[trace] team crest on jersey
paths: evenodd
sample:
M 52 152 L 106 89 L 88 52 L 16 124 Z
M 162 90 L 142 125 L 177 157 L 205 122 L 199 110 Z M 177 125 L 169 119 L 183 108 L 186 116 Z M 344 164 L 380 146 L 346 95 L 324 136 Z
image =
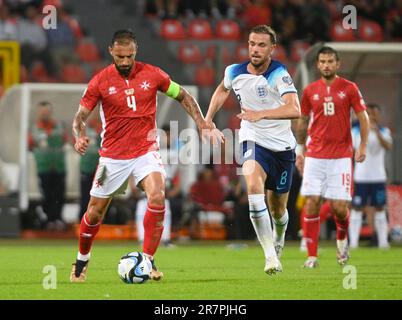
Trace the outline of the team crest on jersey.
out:
M 340 99 L 344 99 L 346 97 L 346 93 L 345 95 L 344 91 L 340 91 L 338 94 L 338 96 Z
M 282 81 L 286 84 L 290 86 L 291 85 L 293 84 L 293 81 L 291 77 L 289 76 L 284 76 L 283 78 L 282 76 Z
M 318 101 L 319 99 L 319 94 L 315 94 L 314 93 L 313 98 L 314 101 Z
M 130 89 L 125 90 L 125 94 L 128 95 L 133 95 L 134 93 L 134 89 L 132 88 Z
M 117 92 L 116 88 L 114 86 L 110 86 L 112 87 L 109 87 L 109 95 L 116 94 Z
M 265 98 L 268 94 L 268 90 L 266 85 L 257 85 L 256 87 L 257 95 L 261 98 Z
M 141 88 L 145 91 L 147 91 L 149 89 L 150 85 L 151 84 L 146 81 L 144 81 L 143 83 L 142 81 Z

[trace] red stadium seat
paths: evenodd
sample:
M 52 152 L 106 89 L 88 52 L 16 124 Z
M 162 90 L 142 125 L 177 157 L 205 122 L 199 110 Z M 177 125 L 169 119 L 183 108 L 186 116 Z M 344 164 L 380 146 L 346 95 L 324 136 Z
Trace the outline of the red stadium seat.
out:
M 237 109 L 239 105 L 239 103 L 235 95 L 235 94 L 230 93 L 228 97 L 225 102 L 222 106 L 223 109 L 228 111 L 231 110 L 239 110 L 241 109 Z M 230 128 L 229 124 L 228 125 Z M 229 121 L 230 123 L 230 120 Z
M 287 55 L 286 51 L 284 47 L 278 44 L 277 45 L 272 55 L 272 59 L 277 60 L 284 63 L 287 59 Z
M 51 5 L 56 7 L 57 8 L 61 8 L 63 7 L 62 2 L 61 0 L 43 0 L 42 5 L 44 8 L 47 5 Z
M 384 38 L 383 31 L 380 25 L 376 22 L 374 21 L 364 20 L 359 22 L 358 35 L 361 40 L 371 42 L 379 42 L 383 41 Z
M 202 87 L 211 87 L 215 85 L 216 77 L 215 69 L 211 66 L 207 65 L 203 66 L 198 66 L 195 71 L 195 84 Z
M 302 41 L 294 41 L 291 48 L 291 60 L 293 60 L 295 62 L 299 62 L 305 53 L 309 48 L 310 47 L 309 44 Z
M 216 34 L 217 38 L 225 40 L 239 40 L 241 35 L 239 25 L 235 22 L 234 21 L 225 19 L 218 22 L 216 26 Z
M 249 45 L 241 43 L 243 44 L 239 44 L 236 49 L 235 58 L 237 63 L 243 62 L 249 59 L 249 55 L 248 46 Z
M 35 62 L 32 67 L 31 70 L 30 75 L 31 81 L 38 82 L 48 82 L 49 75 L 48 74 L 42 62 Z
M 87 82 L 87 77 L 84 70 L 83 69 L 80 65 L 72 64 L 65 64 L 67 65 L 63 65 L 61 72 L 61 79 L 63 82 L 72 83 L 83 83 Z
M 96 44 L 91 41 L 80 41 L 77 46 L 76 48 L 76 52 L 81 61 L 86 62 L 96 62 L 100 61 L 100 55 L 97 47 Z
M 202 56 L 201 51 L 199 47 L 193 44 L 186 43 L 181 45 L 180 45 L 178 49 L 178 58 L 181 62 L 191 64 L 196 64 L 201 62 L 202 60 Z
M 337 20 L 339 21 L 334 22 L 332 26 L 331 27 L 331 32 L 330 30 L 332 40 L 341 42 L 356 41 L 356 37 L 355 37 L 353 29 L 345 29 L 342 24 L 342 20 Z
M 168 19 L 161 22 L 160 33 L 161 37 L 165 39 L 166 40 L 182 40 L 186 38 L 186 34 L 183 26 L 181 22 L 177 20 L 172 19 Z
M 191 21 L 188 27 L 188 34 L 191 39 L 198 40 L 209 40 L 213 38 L 213 35 L 211 26 L 207 20 L 203 19 L 198 19 Z
M 237 113 L 233 115 L 229 118 L 228 124 L 228 128 L 234 131 L 240 129 L 240 125 L 241 121 L 237 116 Z M 240 107 L 239 109 L 239 114 L 240 112 Z

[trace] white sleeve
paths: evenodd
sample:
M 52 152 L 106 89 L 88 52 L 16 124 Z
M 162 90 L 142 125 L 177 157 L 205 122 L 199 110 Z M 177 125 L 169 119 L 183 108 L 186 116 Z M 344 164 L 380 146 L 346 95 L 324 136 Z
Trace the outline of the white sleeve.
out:
M 229 90 L 233 89 L 232 88 L 232 80 L 230 72 L 232 66 L 227 66 L 225 70 L 223 83 L 225 88 Z
M 293 80 L 289 74 L 286 70 L 287 69 L 282 69 L 276 76 L 275 80 L 275 84 L 280 95 L 281 96 L 285 95 L 284 94 L 292 92 L 293 93 L 297 93 Z
M 388 143 L 392 143 L 393 141 L 390 129 L 386 127 L 382 127 L 380 131 L 383 137 Z
M 358 149 L 360 142 L 360 131 L 358 127 L 352 127 L 351 133 L 352 139 L 352 144 L 354 149 Z

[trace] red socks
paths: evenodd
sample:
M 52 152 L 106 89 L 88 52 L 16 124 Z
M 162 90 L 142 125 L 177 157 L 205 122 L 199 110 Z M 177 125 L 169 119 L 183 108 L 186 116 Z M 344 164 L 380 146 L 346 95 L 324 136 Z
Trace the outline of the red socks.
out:
M 336 236 L 337 240 L 345 240 L 348 234 L 348 230 L 350 218 L 350 213 L 348 208 L 347 210 L 347 215 L 344 220 L 340 220 L 335 216 L 334 216 L 336 224 L 336 230 L 337 228 Z
M 158 248 L 163 231 L 164 227 L 163 228 L 163 223 L 165 211 L 165 206 L 160 206 L 152 205 L 148 204 L 148 205 L 143 222 L 144 228 L 144 235 L 143 252 L 148 255 L 153 256 Z
M 85 213 L 81 221 L 80 227 L 79 242 L 79 253 L 83 255 L 85 255 L 89 253 L 91 249 L 94 239 L 100 228 L 102 222 L 98 222 L 100 223 L 94 225 L 90 225 L 87 217 L 87 213 Z
M 317 257 L 318 245 L 320 226 L 320 217 L 318 216 L 312 216 L 310 217 L 306 215 L 304 219 L 303 230 L 303 236 L 306 240 L 306 244 L 308 253 L 308 256 L 312 256 Z

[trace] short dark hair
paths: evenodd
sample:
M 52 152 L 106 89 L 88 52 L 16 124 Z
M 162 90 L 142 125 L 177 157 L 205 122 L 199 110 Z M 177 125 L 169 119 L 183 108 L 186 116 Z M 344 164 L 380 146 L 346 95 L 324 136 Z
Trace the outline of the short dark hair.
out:
M 339 61 L 339 55 L 337 51 L 331 47 L 327 46 L 322 46 L 318 51 L 316 57 L 316 61 L 318 61 L 320 53 L 321 54 L 334 54 L 337 61 Z
M 276 34 L 272 27 L 267 25 L 259 25 L 254 27 L 250 30 L 249 34 L 253 33 L 262 34 L 267 34 L 271 37 L 270 38 L 272 44 L 276 44 L 277 42 Z
M 37 106 L 38 108 L 41 107 L 47 107 L 51 109 L 52 108 L 52 104 L 48 101 L 45 100 L 38 102 Z
M 372 109 L 378 109 L 376 110 L 381 111 L 381 107 L 377 104 L 373 103 L 368 103 L 367 106 L 367 108 Z
M 125 44 L 128 42 L 129 42 L 133 41 L 135 45 L 137 45 L 137 41 L 136 37 L 134 33 L 131 29 L 120 29 L 122 30 L 117 30 L 113 35 L 112 41 L 111 42 L 111 46 L 113 46 L 116 41 L 119 44 Z

